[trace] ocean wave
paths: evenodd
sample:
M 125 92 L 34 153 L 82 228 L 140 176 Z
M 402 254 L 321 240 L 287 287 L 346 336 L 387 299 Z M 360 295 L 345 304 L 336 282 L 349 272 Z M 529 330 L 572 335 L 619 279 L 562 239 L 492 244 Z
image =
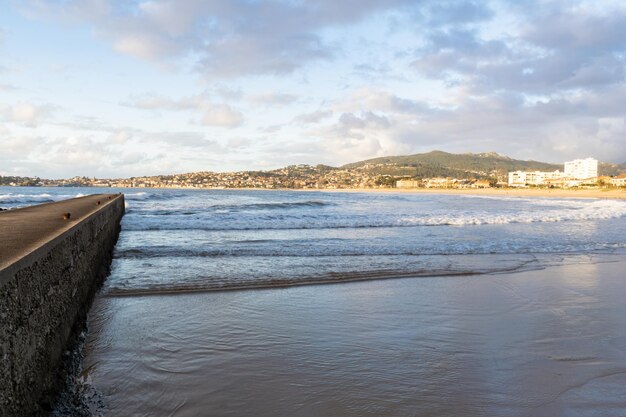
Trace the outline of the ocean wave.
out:
M 11 204 L 30 204 L 34 203 L 37 204 L 81 197 L 86 195 L 81 193 L 73 194 L 53 194 L 45 193 L 37 194 L 10 193 L 6 194 L 0 194 L 0 203 Z
M 135 210 L 133 211 L 141 215 L 162 216 L 171 216 L 169 215 L 186 216 L 191 215 L 200 214 L 204 212 L 204 210 L 196 210 L 174 209 L 156 209 L 152 210 Z
M 573 208 L 553 210 L 509 212 L 473 212 L 442 214 L 381 215 L 337 216 L 317 216 L 307 213 L 292 216 L 236 217 L 222 217 L 204 216 L 198 220 L 194 219 L 176 221 L 154 222 L 139 216 L 127 219 L 124 227 L 128 230 L 202 230 L 206 231 L 249 230 L 289 230 L 334 229 L 386 228 L 407 227 L 470 226 L 527 223 L 545 223 L 618 219 L 626 217 L 626 203 L 608 200 L 589 203 L 581 208 Z
M 225 257 L 242 258 L 301 258 L 310 257 L 347 258 L 381 256 L 395 256 L 410 257 L 460 255 L 501 255 L 522 254 L 526 255 L 541 254 L 611 253 L 626 249 L 626 243 L 582 243 L 575 246 L 572 242 L 556 243 L 538 247 L 529 242 L 525 244 L 511 245 L 495 248 L 491 245 L 477 245 L 473 246 L 449 244 L 444 247 L 425 246 L 417 248 L 373 247 L 360 247 L 356 248 L 346 247 L 324 246 L 320 244 L 296 247 L 280 245 L 270 245 L 271 241 L 264 241 L 259 246 L 249 249 L 236 245 L 226 248 L 160 247 L 150 247 L 117 249 L 114 254 L 115 259 L 161 258 L 221 258 Z
M 132 192 L 124 192 L 125 199 L 133 201 L 160 201 L 177 199 L 182 198 L 189 197 L 189 195 L 182 192 L 173 192 L 168 190 L 166 191 L 152 191 L 148 192 L 144 191 Z
M 7 203 L 19 203 L 40 202 L 53 201 L 51 194 L 38 194 L 34 195 L 24 194 L 14 194 L 8 193 L 10 194 L 0 194 L 0 202 Z
M 141 216 L 178 216 L 201 215 L 214 215 L 216 212 L 222 214 L 236 212 L 282 210 L 305 208 L 313 208 L 331 206 L 335 204 L 319 201 L 305 201 L 301 202 L 258 203 L 226 204 L 205 205 L 195 204 L 189 207 L 171 208 L 158 208 L 146 207 L 148 208 L 135 207 L 133 212 Z M 151 196 L 147 195 L 137 195 L 130 199 L 143 200 L 150 200 Z
M 146 192 L 136 192 L 134 193 L 124 193 L 124 198 L 128 200 L 146 200 L 154 196 L 153 194 L 150 194 Z
M 330 206 L 334 204 L 321 201 L 304 201 L 300 202 L 287 202 L 265 203 L 234 204 L 224 205 L 214 205 L 209 208 L 213 210 L 261 210 L 284 209 L 320 207 Z
M 218 280 L 188 283 L 166 284 L 156 284 L 142 287 L 138 286 L 128 287 L 120 285 L 108 285 L 103 292 L 103 296 L 114 297 L 124 297 L 179 294 L 188 293 L 222 291 L 277 288 L 297 286 L 352 282 L 361 281 L 407 278 L 452 277 L 480 275 L 502 272 L 498 270 L 489 271 L 455 270 L 443 270 L 417 270 L 413 271 L 399 270 L 347 272 L 322 274 L 318 276 L 312 276 L 305 278 L 260 278 L 252 280 L 245 279 L 239 280 Z
M 254 289 L 272 288 L 360 281 L 406 278 L 458 277 L 516 272 L 544 268 L 545 263 L 532 256 L 524 258 L 508 259 L 498 258 L 500 262 L 459 263 L 455 264 L 448 261 L 449 255 L 443 256 L 439 265 L 426 263 L 421 265 L 406 265 L 401 268 L 385 268 L 377 269 L 312 271 L 308 268 L 298 271 L 274 270 L 268 275 L 262 274 L 251 277 L 249 273 L 211 276 L 200 276 L 193 274 L 189 277 L 178 277 L 175 282 L 154 281 L 150 276 L 146 277 L 139 275 L 121 279 L 114 277 L 108 281 L 102 295 L 115 297 L 124 296 L 160 295 L 199 292 Z
M 626 202 L 610 200 L 602 200 L 584 204 L 570 205 L 557 209 L 538 211 L 521 211 L 517 213 L 486 213 L 467 214 L 456 216 L 452 214 L 448 216 L 433 216 L 413 217 L 409 216 L 399 219 L 399 223 L 405 225 L 413 225 L 436 226 L 440 225 L 457 226 L 492 224 L 533 223 L 591 220 L 602 220 L 626 217 Z

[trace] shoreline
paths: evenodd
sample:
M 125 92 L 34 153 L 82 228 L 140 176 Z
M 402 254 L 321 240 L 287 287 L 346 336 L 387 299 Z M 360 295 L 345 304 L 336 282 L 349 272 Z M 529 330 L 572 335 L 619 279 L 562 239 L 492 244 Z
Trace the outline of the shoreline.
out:
M 512 188 L 502 189 L 496 188 L 474 189 L 431 189 L 423 188 L 408 189 L 388 188 L 386 189 L 331 189 L 322 191 L 337 192 L 376 192 L 387 193 L 410 194 L 430 194 L 453 195 L 495 196 L 518 197 L 531 197 L 574 198 L 620 199 L 626 199 L 626 190 L 580 189 L 536 189 L 530 188 L 516 189 Z
M 354 188 L 328 189 L 313 189 L 309 188 L 303 189 L 281 188 L 207 188 L 185 187 L 122 187 L 137 190 L 145 190 L 160 189 L 183 190 L 254 191 L 311 192 L 352 193 L 383 193 L 460 195 L 489 196 L 557 198 L 585 198 L 608 199 L 626 199 L 626 190 L 618 189 L 547 189 L 525 188 L 496 188 L 474 189 L 450 189 L 428 188 Z
M 464 189 L 418 188 L 351 188 L 329 189 L 316 189 L 308 188 L 304 189 L 282 188 L 209 188 L 184 187 L 88 187 L 63 187 L 68 189 L 75 188 L 116 189 L 149 190 L 187 190 L 250 191 L 328 192 L 337 193 L 335 192 L 353 193 L 357 192 L 368 193 L 426 194 L 457 195 L 492 196 L 519 197 L 562 198 L 585 198 L 608 199 L 626 199 L 626 189 L 563 189 L 557 188 L 553 189 L 537 188 L 500 188 Z M 55 188 L 57 187 L 38 186 L 28 188 Z

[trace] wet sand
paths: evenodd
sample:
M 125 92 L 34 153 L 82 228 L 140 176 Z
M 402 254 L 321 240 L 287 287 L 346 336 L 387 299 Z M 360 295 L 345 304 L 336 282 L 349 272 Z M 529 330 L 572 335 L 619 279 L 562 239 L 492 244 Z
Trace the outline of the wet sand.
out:
M 482 276 L 413 278 L 264 290 L 129 297 L 98 297 L 90 314 L 84 377 L 101 394 L 107 415 L 245 416 L 620 416 L 626 407 L 626 326 L 625 279 L 626 261 L 622 255 L 581 256 L 576 262 L 540 270 Z

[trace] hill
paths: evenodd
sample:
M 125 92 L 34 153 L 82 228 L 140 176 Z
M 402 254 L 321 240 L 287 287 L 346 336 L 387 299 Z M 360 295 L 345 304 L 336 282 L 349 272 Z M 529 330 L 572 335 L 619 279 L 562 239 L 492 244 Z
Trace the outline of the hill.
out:
M 487 178 L 505 178 L 509 171 L 522 170 L 532 170 L 553 171 L 558 169 L 563 170 L 563 165 L 559 165 L 542 162 L 517 160 L 491 152 L 487 153 L 478 153 L 454 154 L 441 151 L 433 151 L 428 153 L 400 156 L 395 156 L 376 158 L 344 165 L 340 168 L 347 169 L 357 169 L 380 175 L 426 177 Z
M 616 176 L 623 173 L 626 173 L 626 163 L 616 164 L 611 163 L 599 162 L 598 171 L 599 171 L 599 175 Z

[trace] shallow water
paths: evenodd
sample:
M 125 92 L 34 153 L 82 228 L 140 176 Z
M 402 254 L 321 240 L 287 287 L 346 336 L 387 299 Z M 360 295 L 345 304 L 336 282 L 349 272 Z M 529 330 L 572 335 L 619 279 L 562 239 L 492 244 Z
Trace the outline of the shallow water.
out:
M 89 316 L 84 381 L 103 399 L 105 415 L 326 416 L 559 416 L 622 415 L 626 404 L 626 330 L 623 275 L 626 264 L 626 201 L 582 199 L 515 198 L 404 194 L 249 191 L 0 188 L 0 206 L 18 206 L 95 192 L 125 192 L 128 206 L 110 274 Z M 303 284 L 364 280 L 334 285 L 299 286 Z M 257 288 L 249 291 L 218 291 L 244 288 Z
M 263 290 L 138 297 L 100 297 L 90 315 L 84 377 L 102 394 L 109 415 L 242 416 L 620 416 L 626 407 L 626 330 L 623 273 L 626 263 L 592 263 L 615 260 L 611 257 L 513 274 L 460 277 L 403 279 Z
M 103 293 L 115 296 L 293 285 L 302 283 L 412 276 L 469 275 L 537 268 L 583 254 L 623 252 L 626 247 L 625 238 L 626 201 L 606 200 L 512 198 L 409 194 L 202 190 L 131 190 L 80 188 L 5 188 L 0 188 L 0 204 L 15 206 L 97 192 L 124 191 L 127 201 L 127 209 L 110 276 Z

